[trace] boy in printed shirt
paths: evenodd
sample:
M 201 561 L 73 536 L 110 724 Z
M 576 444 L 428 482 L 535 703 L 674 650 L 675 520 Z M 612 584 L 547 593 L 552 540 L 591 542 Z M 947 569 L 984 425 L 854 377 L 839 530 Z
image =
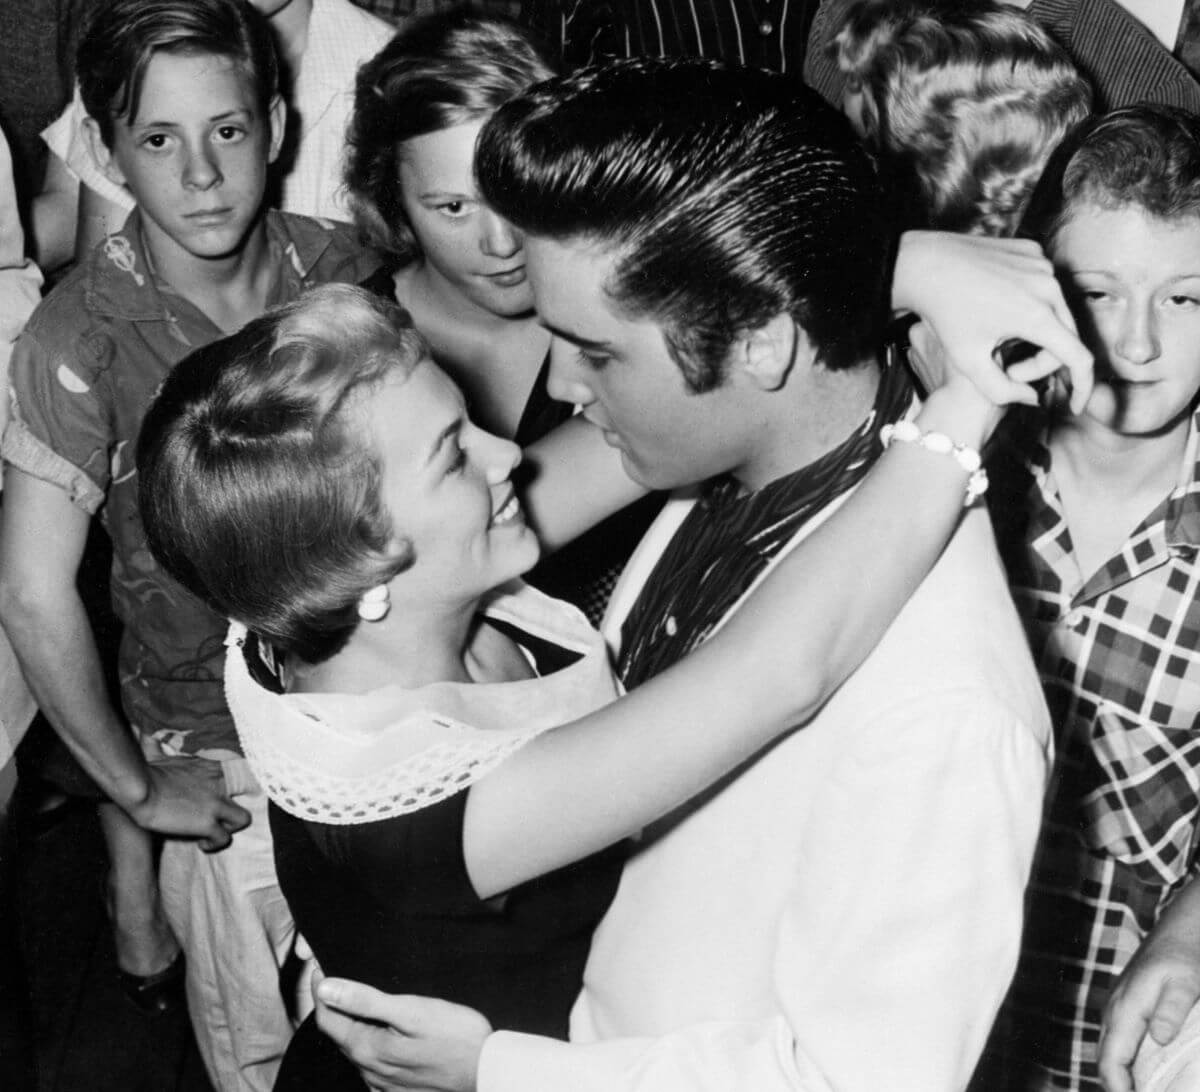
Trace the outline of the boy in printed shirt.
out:
M 133 994 L 152 984 L 174 948 L 173 932 L 186 952 L 188 997 L 198 1042 L 213 1082 L 220 1089 L 268 1089 L 291 1030 L 278 989 L 278 966 L 291 944 L 292 924 L 276 884 L 261 795 L 246 770 L 223 699 L 220 666 L 225 623 L 167 577 L 151 559 L 137 511 L 133 451 L 143 414 L 163 378 L 181 357 L 318 282 L 362 280 L 378 263 L 356 245 L 349 231 L 263 208 L 270 166 L 279 152 L 285 123 L 270 29 L 244 0 L 109 0 L 97 10 L 79 51 L 79 76 L 94 155 L 111 181 L 128 187 L 138 204 L 121 230 L 92 251 L 35 312 L 12 357 L 14 416 L 4 436 L 6 497 L 0 530 L 0 615 L 42 709 L 112 803 L 102 808 L 113 867 L 109 888 L 118 943 Z M 122 710 L 109 703 L 92 637 L 74 582 L 91 516 L 99 512 L 113 541 L 113 602 L 124 627 L 119 663 Z M 162 925 L 148 830 L 168 836 L 161 857 Z

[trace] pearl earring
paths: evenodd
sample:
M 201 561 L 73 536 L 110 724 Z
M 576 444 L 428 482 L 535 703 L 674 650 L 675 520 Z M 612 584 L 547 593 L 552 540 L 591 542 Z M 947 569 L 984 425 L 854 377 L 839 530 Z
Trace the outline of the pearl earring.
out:
M 377 622 L 383 619 L 388 613 L 390 609 L 389 590 L 387 584 L 380 584 L 370 589 L 360 597 L 357 607 L 357 613 L 362 620 L 370 622 Z

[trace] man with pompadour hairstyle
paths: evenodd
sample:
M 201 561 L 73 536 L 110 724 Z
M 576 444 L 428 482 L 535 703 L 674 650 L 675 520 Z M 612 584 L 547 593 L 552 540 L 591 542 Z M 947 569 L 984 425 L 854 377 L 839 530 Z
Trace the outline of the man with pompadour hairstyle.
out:
M 617 897 L 594 939 L 568 1044 L 502 1030 L 473 1041 L 460 1007 L 379 995 L 342 981 L 318 991 L 320 1022 L 377 1086 L 536 1092 L 955 1092 L 966 1085 L 1015 964 L 1049 747 L 1047 715 L 982 508 L 975 508 L 876 649 L 815 718 L 711 791 L 645 832 L 626 867 Z M 914 440 L 912 380 L 876 349 L 886 305 L 888 239 L 872 168 L 845 120 L 805 87 L 774 74 L 698 62 L 635 61 L 582 72 L 535 88 L 500 110 L 483 132 L 477 162 L 486 201 L 522 229 L 539 318 L 553 332 L 551 393 L 581 406 L 642 485 L 678 491 L 627 566 L 604 624 L 625 687 L 638 686 L 702 643 L 733 616 L 764 576 L 853 490 L 882 451 L 884 434 Z M 946 421 L 947 432 L 981 427 L 977 406 Z M 351 1024 L 344 1014 L 388 1022 L 389 1030 Z

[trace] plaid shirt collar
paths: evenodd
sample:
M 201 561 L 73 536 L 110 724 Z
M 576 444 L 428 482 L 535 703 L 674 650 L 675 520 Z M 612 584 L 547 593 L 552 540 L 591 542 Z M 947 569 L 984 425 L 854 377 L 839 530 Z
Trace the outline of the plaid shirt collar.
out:
M 1173 553 L 1200 549 L 1200 407 L 1193 412 L 1177 483 L 1171 492 L 1131 535 L 1124 548 L 1086 582 L 1073 596 L 1076 604 L 1094 598 L 1160 564 Z M 1049 442 L 1050 424 L 1046 421 L 1035 435 L 1025 434 L 1025 465 L 1036 487 L 1030 497 L 1029 542 L 1067 588 L 1078 584 L 1081 578 L 1071 550 L 1066 519 L 1053 475 Z

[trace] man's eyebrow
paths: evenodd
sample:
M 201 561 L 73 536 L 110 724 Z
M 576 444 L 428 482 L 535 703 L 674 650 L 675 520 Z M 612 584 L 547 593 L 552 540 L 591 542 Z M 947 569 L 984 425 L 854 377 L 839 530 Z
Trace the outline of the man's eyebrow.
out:
M 463 418 L 459 417 L 446 426 L 438 435 L 431 446 L 425 462 L 426 467 L 433 463 L 448 440 L 457 435 L 461 430 L 463 423 Z
M 606 350 L 612 348 L 607 341 L 588 339 L 579 334 L 556 326 L 544 321 L 539 323 L 553 335 L 583 348 Z

